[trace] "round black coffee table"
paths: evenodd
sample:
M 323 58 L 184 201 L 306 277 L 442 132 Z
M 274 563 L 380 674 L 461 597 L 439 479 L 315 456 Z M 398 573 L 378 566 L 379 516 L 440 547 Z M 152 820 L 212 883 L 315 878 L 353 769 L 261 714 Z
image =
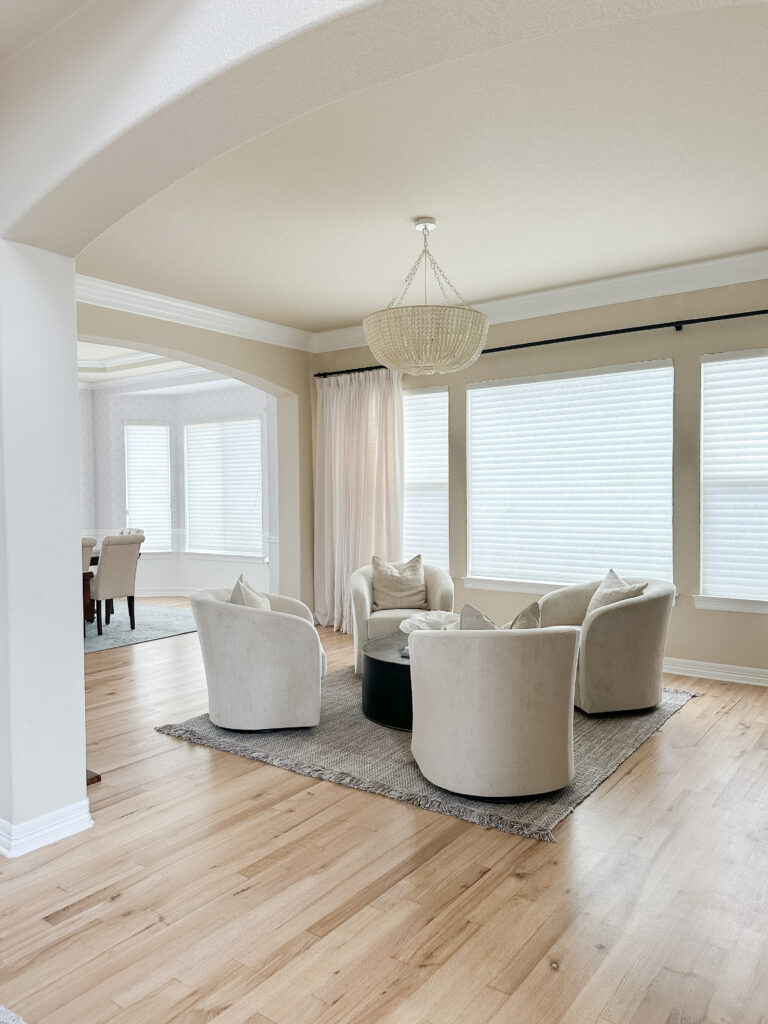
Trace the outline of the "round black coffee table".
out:
M 410 730 L 412 726 L 412 697 L 409 659 L 401 656 L 403 649 L 407 651 L 408 639 L 406 634 L 398 633 L 370 640 L 363 645 L 362 709 L 365 716 L 376 723 L 397 729 Z

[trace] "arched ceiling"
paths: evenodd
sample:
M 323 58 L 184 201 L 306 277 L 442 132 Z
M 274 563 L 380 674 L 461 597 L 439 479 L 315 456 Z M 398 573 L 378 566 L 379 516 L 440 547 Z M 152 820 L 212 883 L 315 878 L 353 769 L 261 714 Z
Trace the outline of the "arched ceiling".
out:
M 497 46 L 678 12 L 740 6 L 736 0 L 496 0 L 250 0 L 93 0 L 0 65 L 0 133 L 3 137 L 3 159 L 0 163 L 0 231 L 4 237 L 73 256 L 117 220 L 168 185 L 225 152 L 323 106 L 384 82 Z M 56 0 L 41 0 L 45 9 Z
M 409 226 L 409 217 L 426 213 L 439 218 L 433 251 L 468 299 L 473 301 L 761 248 L 768 239 L 768 205 L 765 188 L 768 148 L 768 6 L 761 4 L 667 15 L 513 42 L 425 69 L 352 95 L 271 131 L 212 162 L 165 189 L 108 230 L 78 256 L 77 267 L 82 273 L 313 331 L 350 325 L 391 298 L 418 250 L 420 239 Z

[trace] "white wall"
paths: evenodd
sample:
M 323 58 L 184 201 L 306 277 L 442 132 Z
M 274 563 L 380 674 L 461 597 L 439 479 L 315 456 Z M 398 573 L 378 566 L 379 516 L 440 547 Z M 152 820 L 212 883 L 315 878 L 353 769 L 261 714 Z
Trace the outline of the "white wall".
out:
M 117 387 L 100 387 L 80 390 L 90 398 L 81 399 L 81 437 L 84 448 L 91 444 L 90 458 L 87 449 L 81 454 L 84 467 L 91 466 L 91 480 L 83 479 L 83 533 L 93 533 L 98 539 L 125 526 L 124 423 L 133 421 L 169 423 L 171 444 L 173 552 L 164 553 L 142 552 L 137 575 L 137 596 L 187 595 L 200 588 L 231 585 L 242 571 L 259 588 L 277 590 L 278 483 L 277 478 L 277 422 L 275 397 L 237 381 L 210 382 L 165 393 L 174 383 L 172 378 L 163 380 L 162 393 L 157 393 L 158 382 L 133 380 Z M 185 423 L 210 422 L 261 416 L 265 438 L 263 468 L 265 513 L 264 526 L 272 556 L 269 564 L 265 559 L 185 553 L 186 538 L 183 429 Z
M 78 404 L 73 260 L 22 245 L 0 240 L 0 852 L 13 856 L 88 827 L 91 823 L 85 785 L 85 732 L 80 561 L 77 538 L 80 521 Z M 29 381 L 34 381 L 34 403 L 30 401 Z

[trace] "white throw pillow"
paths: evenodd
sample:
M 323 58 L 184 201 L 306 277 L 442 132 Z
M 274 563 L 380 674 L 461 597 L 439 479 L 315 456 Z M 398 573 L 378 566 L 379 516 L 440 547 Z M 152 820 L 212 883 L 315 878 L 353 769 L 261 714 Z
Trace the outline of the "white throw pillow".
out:
M 646 590 L 647 583 L 635 584 L 630 584 L 623 580 L 615 571 L 611 569 L 598 587 L 588 605 L 586 615 L 599 608 L 611 605 L 620 601 L 639 596 Z
M 428 609 L 422 557 L 418 555 L 406 562 L 390 563 L 374 555 L 372 561 L 373 578 L 372 583 L 374 611 L 389 609 L 411 608 Z
M 460 614 L 460 629 L 465 630 L 527 629 L 540 628 L 541 622 L 541 610 L 538 602 L 533 602 L 519 613 L 514 620 L 499 627 L 487 616 L 483 612 L 471 605 L 464 605 Z
M 256 590 L 245 578 L 242 573 L 233 589 L 230 599 L 230 603 L 252 608 L 259 610 L 270 610 L 271 606 L 269 600 L 266 595 Z

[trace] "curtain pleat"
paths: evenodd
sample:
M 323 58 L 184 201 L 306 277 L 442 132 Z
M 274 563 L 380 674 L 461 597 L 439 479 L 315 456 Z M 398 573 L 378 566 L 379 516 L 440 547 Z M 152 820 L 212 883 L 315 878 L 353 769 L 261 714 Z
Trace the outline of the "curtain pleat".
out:
M 349 578 L 356 569 L 369 563 L 374 553 L 388 560 L 402 559 L 403 462 L 403 424 L 401 374 L 383 369 L 317 379 L 318 396 L 315 477 L 315 548 L 314 553 L 315 615 L 321 624 L 349 634 L 352 630 Z

